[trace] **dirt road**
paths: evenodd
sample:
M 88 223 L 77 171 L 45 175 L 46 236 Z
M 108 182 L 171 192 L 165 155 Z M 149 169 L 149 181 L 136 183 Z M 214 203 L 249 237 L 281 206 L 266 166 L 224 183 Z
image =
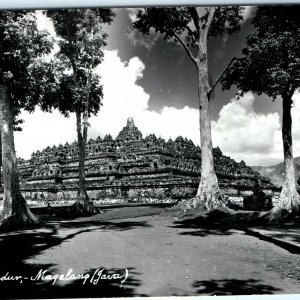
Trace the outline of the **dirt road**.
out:
M 100 221 L 96 217 L 71 223 L 54 221 L 46 228 L 37 230 L 36 234 L 50 238 L 50 243 L 33 255 L 28 256 L 23 261 L 27 266 L 34 265 L 40 267 L 33 270 L 47 269 L 54 274 L 65 274 L 71 269 L 74 274 L 89 274 L 90 278 L 98 270 L 104 269 L 103 273 L 118 273 L 124 280 L 128 269 L 128 277 L 123 284 L 114 283 L 113 288 L 107 279 L 101 288 L 91 284 L 87 281 L 82 288 L 82 294 L 76 296 L 94 297 L 109 296 L 137 296 L 222 295 L 294 293 L 300 293 L 299 277 L 300 259 L 297 253 L 292 253 L 280 245 L 261 239 L 262 235 L 259 231 L 231 230 L 200 230 L 196 228 L 188 228 L 172 218 L 163 216 L 146 216 L 108 221 L 109 214 Z M 54 284 L 60 287 L 59 291 L 63 291 L 65 287 L 76 287 L 68 281 L 58 281 Z M 110 293 L 103 292 L 110 284 Z M 66 294 L 60 294 L 61 298 Z

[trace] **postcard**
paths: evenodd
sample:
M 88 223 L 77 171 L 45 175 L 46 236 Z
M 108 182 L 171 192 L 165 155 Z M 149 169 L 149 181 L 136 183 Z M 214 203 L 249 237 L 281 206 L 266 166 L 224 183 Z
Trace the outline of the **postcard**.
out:
M 0 11 L 0 124 L 1 137 L 0 224 L 0 299 L 26 299 L 156 297 L 226 296 L 277 295 L 300 295 L 299 226 L 300 198 L 300 105 L 298 100 L 300 84 L 300 5 L 246 6 L 241 4 L 222 6 L 169 6 L 58 8 Z

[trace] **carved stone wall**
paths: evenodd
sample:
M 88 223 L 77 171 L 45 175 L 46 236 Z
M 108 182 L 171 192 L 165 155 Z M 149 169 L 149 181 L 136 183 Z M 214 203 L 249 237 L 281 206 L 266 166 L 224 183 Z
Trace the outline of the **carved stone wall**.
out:
M 134 123 L 133 119 L 129 118 L 126 125 L 114 140 L 111 135 L 107 135 L 103 138 L 91 139 L 86 144 L 86 183 L 89 196 L 94 200 L 109 199 L 113 200 L 118 199 L 126 201 L 146 201 L 149 197 L 162 201 L 169 199 L 184 199 L 193 197 L 197 190 L 201 173 L 201 149 L 190 140 L 180 136 L 175 139 L 166 141 L 151 134 L 144 138 Z M 72 201 L 76 198 L 78 175 L 78 155 L 77 142 L 70 144 L 48 147 L 44 150 L 33 153 L 30 160 L 18 159 L 22 192 L 27 200 L 38 201 Z M 258 180 L 263 189 L 272 195 L 278 193 L 279 188 L 275 187 L 268 179 L 255 172 L 243 162 L 238 163 L 229 157 L 223 155 L 219 148 L 214 148 L 215 167 L 221 190 L 226 194 L 233 197 L 240 197 L 250 193 Z

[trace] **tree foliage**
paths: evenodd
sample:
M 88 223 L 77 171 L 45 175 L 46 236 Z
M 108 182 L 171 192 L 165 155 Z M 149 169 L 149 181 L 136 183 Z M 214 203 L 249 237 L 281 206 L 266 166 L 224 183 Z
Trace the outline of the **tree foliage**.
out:
M 212 145 L 209 102 L 210 96 L 214 88 L 222 76 L 224 72 L 220 75 L 211 87 L 208 78 L 208 37 L 222 35 L 225 31 L 229 34 L 236 32 L 239 29 L 242 18 L 243 7 L 234 6 L 227 6 L 225 7 L 198 7 L 148 8 L 138 11 L 137 20 L 133 26 L 145 34 L 149 34 L 151 30 L 153 30 L 167 40 L 173 39 L 181 44 L 196 67 L 198 79 L 199 116 L 201 148 L 201 178 L 196 196 L 182 207 L 184 211 L 190 209 L 194 210 L 203 204 L 206 209 L 212 209 L 226 206 L 226 201 L 220 191 L 217 177 L 214 168 Z
M 50 102 L 54 103 L 54 107 L 58 108 L 60 112 L 67 116 L 74 111 L 76 115 L 76 125 L 78 141 L 79 164 L 78 199 L 74 205 L 77 213 L 83 214 L 96 212 L 92 202 L 88 198 L 85 182 L 85 156 L 88 127 L 89 127 L 88 119 L 91 114 L 95 114 L 99 111 L 103 94 L 99 76 L 95 71 L 96 67 L 103 61 L 103 53 L 102 49 L 106 44 L 107 35 L 103 29 L 103 25 L 111 23 L 114 13 L 109 9 L 64 9 L 64 10 L 48 10 L 46 15 L 52 19 L 56 33 L 58 37 L 57 41 L 60 49 L 55 56 L 54 71 L 55 75 L 51 80 L 51 86 L 53 86 L 54 92 L 51 90 L 47 96 Z
M 247 37 L 247 47 L 242 50 L 242 58 L 238 60 L 229 68 L 227 73 L 223 80 L 223 84 L 224 88 L 230 88 L 231 85 L 235 85 L 243 92 L 252 91 L 260 95 L 263 93 L 275 99 L 278 96 L 291 95 L 300 88 L 300 26 L 299 11 L 298 7 L 292 6 L 274 6 L 270 7 L 259 7 L 255 16 L 252 22 L 256 30 Z
M 52 37 L 45 31 L 38 31 L 36 22 L 36 18 L 33 12 L 17 11 L 0 11 L 0 84 L 7 86 L 10 98 L 13 100 L 16 115 L 22 108 L 33 112 L 35 106 L 39 104 L 43 101 L 42 93 L 43 86 L 37 86 L 36 83 L 37 76 L 36 71 L 37 68 L 42 69 L 42 65 L 43 57 L 51 52 L 53 45 Z M 44 108 L 47 109 L 46 105 Z
M 270 214 L 280 217 L 286 213 L 298 213 L 300 210 L 300 197 L 296 188 L 292 141 L 292 120 L 291 109 L 293 102 L 292 97 L 300 88 L 300 27 L 299 10 L 298 6 L 272 6 L 270 7 L 259 7 L 253 22 L 255 30 L 247 39 L 247 47 L 242 50 L 242 57 L 236 61 L 228 70 L 227 74 L 222 80 L 224 88 L 229 88 L 235 84 L 239 90 L 238 95 L 251 91 L 260 95 L 263 93 L 274 99 L 279 96 L 282 100 L 282 132 L 283 148 L 285 171 L 285 179 L 280 196 L 279 203 Z
M 3 173 L 2 171 L 4 188 L 3 199 L 0 209 L 0 227 L 4 224 L 11 225 L 20 225 L 26 223 L 36 223 L 37 219 L 30 211 L 20 191 L 20 184 L 18 176 L 14 140 L 13 129 L 17 127 L 20 122 L 16 118 L 22 109 L 33 111 L 36 105 L 43 105 L 43 109 L 50 109 L 44 102 L 43 92 L 46 88 L 45 83 L 45 77 L 39 79 L 36 70 L 44 70 L 43 56 L 49 54 L 53 45 L 52 40 L 47 32 L 41 32 L 37 29 L 36 18 L 33 12 L 19 11 L 0 11 L 0 104 L 1 108 L 0 113 L 1 138 Z
M 200 37 L 201 25 L 205 26 L 210 12 L 206 8 L 184 7 L 162 8 L 157 8 L 146 8 L 138 11 L 137 16 L 137 21 L 133 24 L 135 28 L 145 34 L 149 34 L 152 27 L 157 33 L 163 34 L 164 39 L 173 39 L 177 40 L 176 35 L 180 35 L 189 47 L 194 48 L 199 48 L 197 43 Z M 215 11 L 213 20 L 209 30 L 209 36 L 218 36 L 226 32 L 230 34 L 237 32 L 239 30 L 242 19 L 243 6 L 227 6 L 225 7 L 217 7 Z M 198 22 L 198 18 L 200 18 L 200 22 Z
M 111 23 L 114 13 L 109 9 L 66 9 L 62 10 L 49 10 L 45 13 L 53 22 L 56 33 L 58 37 L 57 42 L 60 49 L 55 56 L 56 60 L 55 65 L 55 76 L 51 81 L 54 87 L 53 91 L 49 91 L 48 97 L 63 114 L 67 115 L 71 112 L 79 111 L 83 112 L 86 107 L 86 101 L 83 99 L 89 98 L 89 114 L 95 114 L 99 111 L 103 94 L 99 76 L 92 71 L 103 61 L 103 51 L 101 50 L 106 44 L 107 35 L 103 29 L 103 25 Z

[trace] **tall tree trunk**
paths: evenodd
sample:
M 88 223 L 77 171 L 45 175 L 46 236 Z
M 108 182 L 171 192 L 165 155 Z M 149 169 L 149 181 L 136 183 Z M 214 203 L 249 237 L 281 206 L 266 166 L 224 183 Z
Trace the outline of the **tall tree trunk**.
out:
M 7 89 L 5 85 L 0 85 L 0 120 L 1 130 L 2 148 L 3 178 L 4 193 L 3 200 L 0 210 L 0 217 L 1 223 L 14 226 L 20 226 L 20 225 L 36 223 L 38 220 L 30 211 L 25 199 L 21 194 L 18 174 L 17 169 L 16 156 L 14 143 L 13 124 L 13 106 L 7 94 Z
M 1 133 L 1 129 L 0 131 L 0 189 L 2 189 L 2 142 Z
M 86 146 L 86 142 L 87 130 L 85 125 L 84 127 L 84 131 L 82 135 L 81 122 L 81 113 L 78 109 L 76 112 L 76 123 L 78 142 L 78 149 L 79 169 L 78 190 L 77 194 L 78 198 L 74 205 L 76 207 L 77 213 L 82 214 L 86 214 L 94 213 L 95 209 L 92 202 L 89 198 L 87 194 L 86 188 L 85 171 Z
M 93 203 L 89 198 L 86 190 L 85 169 L 86 144 L 87 136 L 87 129 L 85 125 L 84 126 L 83 134 L 81 128 L 82 124 L 80 106 L 76 111 L 76 125 L 78 144 L 78 149 L 79 171 L 77 200 L 74 204 L 75 210 L 76 208 L 76 213 L 82 215 L 94 213 L 96 212 Z M 76 66 L 73 60 L 71 60 L 71 64 L 73 69 L 73 77 L 74 85 L 76 86 L 78 85 L 77 80 L 77 71 Z
M 200 137 L 201 141 L 201 179 L 196 196 L 193 200 L 193 206 L 195 207 L 202 203 L 203 203 L 208 210 L 225 207 L 225 202 L 220 192 L 218 181 L 214 168 L 213 153 L 211 130 L 210 112 L 208 95 L 209 89 L 208 74 L 206 49 L 205 49 L 198 67 L 198 86 L 199 108 Z
M 79 169 L 78 193 L 78 198 L 83 199 L 87 198 L 86 188 L 85 183 L 85 146 L 83 142 L 82 132 L 81 127 L 81 115 L 80 111 L 76 111 L 76 126 L 77 130 L 78 146 Z
M 201 180 L 195 197 L 191 201 L 187 201 L 183 206 L 183 210 L 195 210 L 198 206 L 201 210 L 201 206 L 208 210 L 225 207 L 226 203 L 225 198 L 221 195 L 217 177 L 214 168 L 213 153 L 211 131 L 211 127 L 209 103 L 209 96 L 210 87 L 208 77 L 208 65 L 207 46 L 209 29 L 213 19 L 215 11 L 215 7 L 211 7 L 205 24 L 203 24 L 198 14 L 198 28 L 201 28 L 198 33 L 199 35 L 197 59 L 194 61 L 197 67 L 198 83 L 199 113 L 201 148 Z
M 284 157 L 285 175 L 285 179 L 279 199 L 279 203 L 273 210 L 275 213 L 283 209 L 288 211 L 288 213 L 294 213 L 299 212 L 300 208 L 300 197 L 296 189 L 296 180 L 295 175 L 293 155 L 292 142 L 292 121 L 291 112 L 292 100 L 290 96 L 283 96 L 282 99 L 283 114 L 282 117 L 282 133 L 283 147 Z
M 200 36 L 199 43 L 199 51 L 198 56 L 199 58 L 197 67 L 198 79 L 199 114 L 201 149 L 201 179 L 196 196 L 193 200 L 193 206 L 196 207 L 200 204 L 203 204 L 208 210 L 225 207 L 225 201 L 220 192 L 218 181 L 214 168 L 213 153 L 211 130 L 210 110 L 208 97 L 210 86 L 209 87 L 208 72 L 207 45 L 207 36 L 204 35 Z

